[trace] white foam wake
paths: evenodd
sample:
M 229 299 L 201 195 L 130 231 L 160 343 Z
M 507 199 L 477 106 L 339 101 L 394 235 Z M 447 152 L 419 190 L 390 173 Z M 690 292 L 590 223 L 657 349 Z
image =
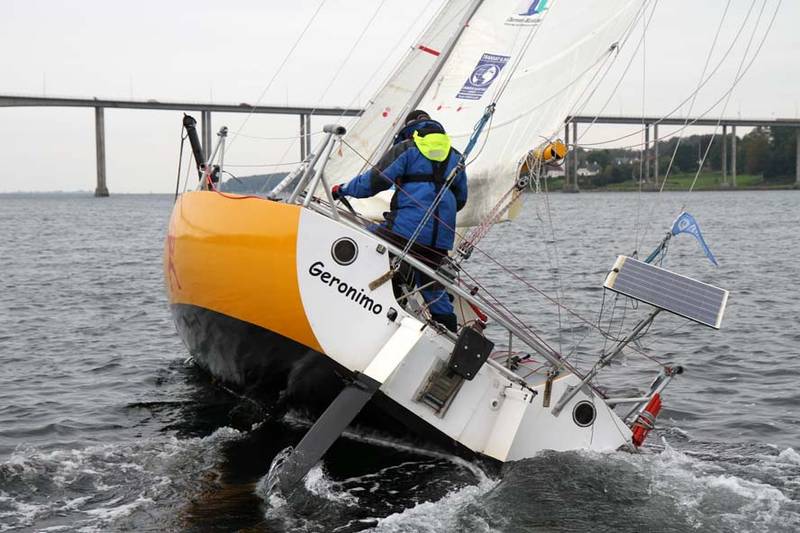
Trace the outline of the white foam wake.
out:
M 162 436 L 123 443 L 99 445 L 78 449 L 44 451 L 34 448 L 18 448 L 0 467 L 0 532 L 25 527 L 51 531 L 65 530 L 63 525 L 44 525 L 50 522 L 70 523 L 66 530 L 87 532 L 114 529 L 115 524 L 141 509 L 152 509 L 159 498 L 196 488 L 176 486 L 188 478 L 197 480 L 218 461 L 220 446 L 242 435 L 232 428 L 221 428 L 205 438 L 178 439 L 174 436 Z
M 395 533 L 405 532 L 438 533 L 461 530 L 458 520 L 461 511 L 471 504 L 479 504 L 481 499 L 485 495 L 497 485 L 498 481 L 490 479 L 481 473 L 482 477 L 477 485 L 469 485 L 451 492 L 441 499 L 434 502 L 426 502 L 420 503 L 413 507 L 378 520 L 378 524 L 371 530 L 376 532 Z M 472 524 L 473 531 L 478 531 L 477 527 L 487 532 L 494 531 L 485 522 L 478 525 Z

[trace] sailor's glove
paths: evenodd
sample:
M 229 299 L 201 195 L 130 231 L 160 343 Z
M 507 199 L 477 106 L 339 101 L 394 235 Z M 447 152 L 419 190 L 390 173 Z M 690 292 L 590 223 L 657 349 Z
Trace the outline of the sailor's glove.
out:
M 331 192 L 332 200 L 336 201 L 345 196 L 342 190 L 342 186 L 339 184 L 332 186 Z

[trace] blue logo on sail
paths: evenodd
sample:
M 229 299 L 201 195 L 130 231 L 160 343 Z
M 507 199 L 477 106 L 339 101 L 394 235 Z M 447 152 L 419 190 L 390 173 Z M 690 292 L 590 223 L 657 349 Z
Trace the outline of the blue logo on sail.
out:
M 520 3 L 513 13 L 504 23 L 508 25 L 535 25 L 542 21 L 543 14 L 548 8 L 548 0 L 527 0 L 521 4 Z
M 500 55 L 484 53 L 476 66 L 456 96 L 457 99 L 478 100 L 481 98 L 492 83 L 499 75 L 501 70 L 507 62 L 510 57 Z
M 540 13 L 547 8 L 547 0 L 530 0 L 526 3 L 528 8 L 523 12 L 517 14 L 520 16 L 532 16 Z
M 719 266 L 713 254 L 704 239 L 697 223 L 693 216 L 686 212 L 682 212 L 674 222 L 671 231 L 672 235 L 677 235 L 680 233 L 687 233 L 692 235 L 696 238 L 708 259 L 716 266 Z

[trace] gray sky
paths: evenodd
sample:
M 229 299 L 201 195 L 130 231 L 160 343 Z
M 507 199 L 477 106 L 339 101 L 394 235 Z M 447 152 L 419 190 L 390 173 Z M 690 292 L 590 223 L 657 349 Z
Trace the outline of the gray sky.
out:
M 36 0 L 3 0 L 0 22 L 0 94 L 149 99 L 227 103 L 255 103 L 321 1 L 151 1 L 128 2 L 91 0 L 64 2 Z M 359 106 L 367 101 L 443 0 L 325 0 L 311 28 L 261 102 L 266 105 Z M 644 78 L 641 50 L 604 113 L 638 115 L 644 112 L 656 115 L 668 112 L 695 89 L 727 0 L 660 0 L 646 37 Z M 0 154 L 5 165 L 0 191 L 37 190 L 93 190 L 95 177 L 94 118 L 92 109 L 0 108 Z M 111 192 L 167 192 L 174 189 L 180 130 L 179 112 L 106 109 L 108 187 Z M 800 1 L 784 0 L 776 21 L 755 63 L 734 91 L 725 115 L 746 117 L 798 117 L 800 77 Z M 763 0 L 732 0 L 711 64 L 719 62 L 751 4 L 756 3 L 748 24 L 727 60 L 697 98 L 693 114 L 702 113 L 729 88 L 743 55 Z M 225 160 L 233 164 L 265 164 L 275 162 L 289 149 L 286 161 L 297 161 L 299 149 L 282 140 L 261 140 L 239 137 Z M 264 137 L 286 137 L 298 134 L 298 118 L 261 115 L 252 117 L 242 133 Z M 642 30 L 631 38 L 587 112 L 599 111 L 626 64 Z M 597 127 L 581 139 L 586 142 L 602 141 L 630 131 L 620 127 Z M 749 52 L 753 53 L 779 0 L 769 0 Z M 245 115 L 213 114 L 214 129 L 226 123 L 235 132 Z M 236 168 L 240 176 L 269 170 L 268 168 Z M 343 61 L 365 27 L 365 35 L 343 67 Z M 636 136 L 615 145 L 639 142 Z M 722 105 L 709 115 L 718 117 Z M 709 131 L 695 128 L 690 133 Z

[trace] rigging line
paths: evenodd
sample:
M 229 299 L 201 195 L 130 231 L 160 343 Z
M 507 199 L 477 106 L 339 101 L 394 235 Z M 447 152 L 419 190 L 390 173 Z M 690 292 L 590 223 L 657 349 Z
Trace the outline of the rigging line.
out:
M 181 142 L 179 154 L 179 159 L 177 167 L 176 186 L 174 199 L 176 200 L 179 194 L 181 173 L 182 161 L 185 145 L 185 141 L 189 134 L 183 134 L 184 127 L 182 124 L 181 129 Z
M 401 42 L 405 40 L 409 34 L 424 15 L 434 0 L 429 0 L 419 17 L 412 21 L 405 33 L 400 38 L 390 49 L 389 53 L 385 56 L 381 64 L 387 63 L 389 59 Z M 264 137 L 236 132 L 231 134 L 235 136 L 267 141 L 288 140 L 297 141 L 305 136 L 299 135 L 280 137 Z M 276 167 L 279 166 L 288 166 L 303 163 L 301 162 L 296 162 L 255 165 L 225 165 L 228 166 Z M 365 84 L 356 95 L 345 107 L 350 108 L 360 97 L 366 88 Z M 305 137 L 316 137 L 324 132 L 320 131 L 306 133 Z M 351 117 L 348 122 L 348 126 L 358 119 L 360 117 Z M 344 115 L 344 111 L 336 118 L 341 119 Z M 285 157 L 287 150 L 281 158 Z
M 503 307 L 519 324 L 528 329 L 533 333 L 531 326 L 527 325 L 509 309 L 503 305 L 499 299 L 490 293 L 472 276 L 462 268 L 461 271 L 478 285 Z M 349 148 L 372 167 L 373 171 L 377 171 L 382 178 L 391 181 L 380 169 L 369 163 L 365 157 L 346 141 L 342 138 L 342 143 Z M 451 227 L 448 223 L 437 216 L 433 214 L 434 219 L 438 220 L 443 226 L 453 231 L 456 236 L 463 240 L 464 236 L 455 228 Z M 423 207 L 419 201 L 415 199 L 406 192 L 402 186 L 395 184 L 395 185 L 399 191 L 405 194 L 421 207 Z M 482 298 L 482 301 L 488 305 L 493 306 L 490 302 Z M 498 266 L 503 269 L 508 270 L 508 269 L 498 262 Z M 485 255 L 487 255 L 487 253 L 475 247 Z M 544 339 L 540 339 L 544 344 Z M 553 349 L 548 346 L 549 349 Z
M 599 117 L 611 102 L 625 78 L 638 54 L 639 50 L 643 44 L 645 33 L 643 32 L 634 49 L 629 60 L 611 92 L 606 100 L 594 117 L 591 123 L 586 127 L 582 131 L 579 139 L 583 138 L 596 123 Z M 641 14 L 633 22 L 629 28 L 624 42 L 627 42 L 627 38 L 633 33 L 633 30 L 639 19 L 644 17 L 646 13 L 646 1 L 643 5 Z M 654 4 L 646 23 L 644 27 L 649 27 L 659 0 L 655 0 Z M 591 144 L 586 143 L 582 143 L 583 146 L 591 146 Z
M 299 135 L 276 137 L 266 137 L 247 134 L 239 133 L 233 133 L 229 135 L 253 139 L 266 141 L 289 140 L 296 140 L 305 137 L 310 137 L 317 136 L 323 133 L 323 130 L 318 130 L 320 131 L 310 132 L 304 135 Z M 350 107 L 349 105 L 346 107 Z
M 695 104 L 697 95 L 699 94 L 700 84 L 706 73 L 718 41 L 719 37 L 730 7 L 731 0 L 727 0 L 710 48 L 701 74 L 698 81 L 698 85 L 690 102 L 684 123 L 684 127 L 687 125 Z M 669 162 L 662 182 L 659 188 L 659 194 L 651 205 L 646 221 L 646 225 L 643 231 L 642 242 L 646 239 L 652 227 L 653 216 L 656 209 L 661 204 L 663 197 L 660 193 L 663 192 L 675 160 L 677 153 L 683 138 L 679 136 Z M 658 181 L 658 176 L 656 176 L 656 184 Z M 656 138 L 654 142 L 659 142 Z M 753 5 L 751 3 L 751 10 Z
M 483 137 L 483 141 L 478 151 L 470 161 L 465 163 L 465 167 L 471 165 L 480 156 L 484 149 L 488 141 L 489 134 L 490 134 L 493 121 L 495 115 L 492 113 L 490 117 L 486 126 L 486 132 Z
M 542 336 L 532 325 L 527 323 L 516 314 L 497 297 L 477 281 L 472 276 L 468 275 L 481 291 L 475 296 L 480 300 L 483 307 L 492 310 L 498 314 L 506 316 L 509 321 L 516 324 L 526 330 L 544 346 L 550 355 L 560 356 L 560 352 L 551 347 L 547 341 Z M 486 297 L 490 296 L 494 303 Z
M 188 187 L 188 178 L 190 173 L 192 160 L 192 157 L 187 157 L 186 172 L 185 171 L 183 192 L 185 193 Z
M 559 307 L 591 327 L 601 332 L 602 335 L 609 335 L 590 320 L 584 317 L 577 312 L 562 304 L 524 278 L 519 275 L 510 268 L 504 265 L 481 248 L 475 245 L 473 250 L 476 250 L 504 271 L 533 291 L 540 295 L 550 302 Z M 348 147 L 359 157 L 372 167 L 372 170 L 378 172 L 378 175 L 385 180 L 392 181 L 377 167 L 369 163 L 366 157 L 357 150 L 344 139 L 341 140 L 342 144 Z M 465 236 L 439 217 L 434 214 L 434 218 L 439 221 L 442 226 L 453 231 L 455 236 L 463 240 Z M 405 194 L 420 207 L 424 207 L 420 202 L 406 192 L 404 188 L 395 184 L 397 190 Z M 614 339 L 613 340 L 618 341 L 621 339 Z M 635 351 L 637 349 L 630 347 Z
M 492 104 L 498 102 L 520 64 L 538 31 L 544 24 L 554 6 L 557 5 L 558 0 L 554 0 L 550 6 L 548 6 L 545 12 L 542 16 L 540 23 L 531 28 L 529 34 L 526 38 L 520 50 L 505 77 L 499 85 L 492 100 Z
M 235 141 L 237 136 L 247 123 L 261 103 L 264 97 L 286 64 L 312 24 L 327 0 L 322 0 L 300 34 L 269 81 L 257 100 L 256 103 L 246 116 L 244 120 L 234 134 L 234 138 L 228 143 L 228 151 Z
M 664 135 L 664 138 L 673 136 L 678 133 L 686 129 L 705 117 L 720 105 L 723 101 L 735 88 L 753 64 L 759 53 L 766 39 L 767 35 L 765 33 L 758 48 L 740 76 L 734 81 L 734 85 L 721 94 L 721 96 L 700 114 L 692 120 L 685 126 L 681 126 L 670 132 Z M 636 143 L 634 144 L 626 145 L 614 147 L 614 149 L 630 149 L 639 147 L 643 143 Z M 594 145 L 611 143 L 619 139 L 611 139 L 611 140 L 594 143 L 584 143 L 584 146 L 594 146 Z M 640 133 L 640 129 L 629 134 L 625 135 L 620 138 L 626 138 Z M 670 116 L 666 115 L 650 124 L 658 124 L 664 119 Z
M 642 84 L 641 88 L 642 98 L 642 106 L 641 111 L 644 145 L 640 151 L 639 164 L 639 182 L 636 205 L 636 214 L 634 228 L 634 255 L 639 248 L 639 231 L 644 173 L 646 167 L 649 173 L 649 159 L 645 161 L 646 155 L 649 155 L 649 125 L 645 125 L 646 105 L 646 44 L 647 26 L 643 18 L 642 33 Z
M 525 26 L 521 25 L 517 27 L 517 31 L 515 32 L 513 41 L 508 49 L 508 53 L 516 58 L 517 56 L 513 54 L 513 50 L 515 50 L 519 39 L 522 34 L 523 36 Z M 499 90 L 502 85 L 502 80 L 494 89 L 490 102 L 496 103 L 498 98 L 498 94 Z M 527 33 L 529 36 L 535 27 L 529 27 Z
M 366 25 L 350 48 L 344 59 L 342 61 L 320 97 L 317 105 L 312 109 L 311 114 L 315 111 L 337 79 L 361 42 L 366 34 L 368 30 L 370 30 L 374 21 L 382 10 L 383 7 L 387 0 L 381 0 Z
M 619 56 L 619 51 L 624 48 L 633 32 L 633 30 L 640 19 L 644 17 L 649 0 L 645 0 L 642 4 L 641 8 L 629 25 L 622 34 L 621 41 L 617 43 L 615 48 L 613 44 L 611 48 L 615 51 L 612 62 L 608 66 L 595 87 L 578 111 L 571 113 L 571 115 L 582 114 L 594 95 L 609 73 L 616 60 Z M 620 78 L 598 113 L 595 114 L 591 123 L 583 130 L 578 138 L 573 141 L 577 145 L 596 122 L 615 94 L 622 80 Z M 622 75 L 624 77 L 637 54 L 642 42 L 642 38 L 640 38 Z M 655 10 L 655 6 L 647 22 L 649 24 Z M 656 6 L 659 0 L 655 0 Z
M 607 64 L 601 64 L 593 76 L 589 81 L 584 89 L 575 101 L 574 105 L 567 116 L 573 116 L 581 113 L 589 103 L 610 71 L 618 56 L 618 52 L 613 54 L 609 53 L 604 58 L 603 63 L 610 59 L 611 61 Z M 577 147 L 579 139 L 574 139 L 572 144 Z M 600 74 L 599 80 L 595 84 L 594 82 L 597 78 Z M 588 96 L 584 97 L 587 91 L 589 91 Z M 610 53 L 613 48 L 609 48 Z M 593 82 L 594 86 L 592 87 Z
M 379 4 L 369 20 L 351 47 L 347 54 L 340 63 L 336 71 L 314 106 L 308 114 L 311 115 L 317 110 L 335 81 L 338 77 L 353 54 L 356 48 L 366 33 L 371 27 L 372 23 L 387 0 L 382 0 Z M 283 165 L 282 160 L 283 162 L 290 150 L 294 148 L 299 137 L 295 137 L 293 142 L 289 143 L 278 160 L 282 162 L 272 165 L 275 167 Z
M 406 31 L 394 43 L 390 48 L 388 53 L 379 64 L 384 64 L 388 63 L 390 58 L 394 53 L 407 38 L 418 22 L 422 19 L 434 0 L 429 0 L 424 9 L 420 10 L 420 15 L 414 19 Z M 412 43 L 406 55 L 384 78 L 379 86 L 378 94 L 387 86 L 389 82 L 399 71 L 409 54 L 419 49 Z M 422 38 L 441 14 L 447 4 L 442 4 L 430 21 L 417 35 L 413 42 L 420 43 Z M 348 104 L 347 107 L 352 107 L 360 98 L 368 84 L 364 84 L 359 91 Z M 349 131 L 351 125 L 361 117 L 349 117 L 346 127 Z M 443 30 L 442 27 L 438 32 L 434 33 L 433 38 L 437 37 Z M 375 102 L 368 101 L 366 108 Z M 341 120 L 344 114 L 338 116 Z M 456 12 L 453 18 L 459 14 Z M 462 9 L 466 9 L 466 4 Z
M 619 52 L 627 43 L 635 28 L 639 20 L 643 18 L 646 13 L 647 7 L 650 0 L 643 0 L 640 8 L 625 30 L 621 33 L 621 37 L 608 48 L 606 58 L 612 58 L 605 71 L 583 103 L 579 105 L 580 99 L 584 96 L 579 97 L 576 101 L 575 105 L 570 111 L 569 116 L 574 116 L 583 112 L 602 83 L 610 72 L 611 68 L 619 56 Z M 626 67 L 625 72 L 630 67 L 630 63 L 636 55 L 642 43 L 643 37 L 641 37 L 632 55 L 632 59 Z M 655 0 L 655 4 L 647 21 L 646 26 L 650 23 L 659 0 Z M 603 110 L 619 86 L 619 81 L 604 105 Z M 594 123 L 599 115 L 595 115 L 594 119 L 586 129 L 588 130 Z M 574 140 L 574 145 L 578 145 L 578 140 L 585 135 L 585 130 L 579 138 Z M 591 86 L 591 80 L 587 87 Z M 593 80 L 597 75 L 596 73 Z
M 554 350 L 533 326 L 528 324 L 503 303 L 501 299 L 496 296 L 489 290 L 474 276 L 462 268 L 460 270 L 480 291 L 475 295 L 482 303 L 487 308 L 495 310 L 500 314 L 506 314 L 510 320 L 527 330 L 549 350 L 551 354 L 560 354 Z M 474 288 L 460 280 L 460 283 L 470 290 Z M 491 302 L 487 297 L 493 300 Z
M 230 167 L 253 168 L 262 168 L 284 166 L 289 166 L 298 165 L 304 162 L 302 161 L 292 161 L 294 162 L 278 163 L 250 164 L 231 164 L 225 163 L 225 167 Z
M 559 258 L 559 254 L 557 244 L 557 239 L 555 233 L 555 226 L 553 222 L 552 213 L 550 206 L 547 180 L 545 180 L 544 201 L 551 237 L 553 244 L 553 254 L 555 258 L 555 267 L 557 287 L 556 288 L 556 300 L 560 303 L 563 299 L 563 288 L 561 280 Z M 558 330 L 559 350 L 563 351 L 561 340 L 561 332 L 563 328 L 562 323 L 562 318 L 560 306 L 557 306 Z M 552 260 L 548 252 L 548 262 L 550 262 L 552 267 Z M 541 172 L 541 158 L 539 162 Z
M 542 100 L 536 105 L 524 111 L 518 115 L 498 124 L 496 128 L 504 127 L 532 113 L 536 110 L 544 106 L 557 97 L 562 96 L 565 91 L 580 81 L 586 73 L 590 71 L 596 66 L 607 58 L 617 48 L 612 45 L 605 51 L 601 55 L 596 61 L 579 74 L 572 80 L 564 86 L 560 88 L 550 96 Z M 626 42 L 631 29 L 640 16 L 638 13 L 633 22 L 624 33 L 623 43 Z M 645 0 L 644 5 L 649 0 Z
M 389 86 L 390 81 L 401 72 L 401 68 L 410 64 L 415 54 L 427 54 L 420 50 L 418 46 L 412 45 L 407 53 L 394 69 L 390 71 L 383 81 L 379 86 L 378 95 Z M 444 32 L 445 28 L 453 25 L 454 21 L 463 19 L 465 13 L 469 6 L 465 2 L 461 7 L 450 14 L 449 18 L 441 22 L 440 27 L 425 40 L 429 44 L 435 41 Z M 434 27 L 434 23 L 442 17 L 448 4 L 444 3 L 427 25 L 419 32 L 414 41 L 416 43 L 422 43 L 423 39 Z M 386 143 L 388 135 L 394 135 L 394 128 L 392 125 L 383 135 L 376 146 L 382 146 Z M 408 111 L 408 102 L 405 102 L 397 111 L 398 118 L 403 117 Z M 362 117 L 352 117 L 347 124 L 348 132 L 351 126 Z M 413 23 L 404 36 L 395 43 L 396 49 L 412 29 Z M 375 104 L 375 100 L 369 100 L 364 113 Z M 369 162 L 365 162 L 359 170 L 358 174 L 363 173 Z M 352 101 L 350 105 L 364 92 L 365 85 Z M 370 148 L 371 154 L 375 155 L 377 148 Z M 391 56 L 392 51 L 384 59 L 385 64 Z M 422 13 L 418 19 L 423 17 Z M 431 0 L 428 5 L 432 4 Z
M 694 107 L 699 90 L 699 85 L 705 75 L 715 48 L 732 0 L 727 0 L 726 4 L 721 17 L 710 48 L 698 83 L 698 87 L 691 99 L 684 123 L 684 127 L 688 122 Z M 671 171 L 677 152 L 683 137 L 679 137 L 667 168 L 664 179 L 658 192 L 663 192 L 664 187 Z M 753 5 L 751 3 L 751 10 Z
M 565 85 L 561 87 L 548 97 L 540 101 L 532 107 L 505 121 L 494 126 L 494 129 L 504 127 L 517 121 L 529 115 L 535 111 L 545 106 L 551 101 L 563 95 L 563 92 L 579 82 L 583 76 L 604 60 L 606 56 L 611 51 L 606 49 L 596 61 L 580 73 L 573 79 Z M 456 138 L 466 137 L 470 134 L 455 134 L 451 137 Z
M 542 290 L 518 275 L 482 249 L 474 245 L 474 249 L 478 251 L 503 270 L 535 292 L 539 294 L 552 303 L 562 308 L 577 318 L 589 325 L 602 332 L 602 330 L 595 325 L 593 323 L 576 312 L 570 309 L 548 295 Z M 342 138 L 342 143 L 350 149 L 359 157 L 372 167 L 372 170 L 378 172 L 379 176 L 386 180 L 391 181 L 378 167 L 369 163 L 365 156 L 357 150 L 345 140 Z M 463 240 L 465 236 L 439 217 L 434 214 L 434 218 L 439 221 L 442 226 L 452 230 L 457 237 Z M 420 202 L 406 192 L 404 188 L 395 184 L 398 190 L 406 195 L 420 207 L 424 207 Z
M 708 156 L 712 144 L 715 138 L 725 112 L 732 96 L 733 91 L 729 91 L 722 110 L 716 124 L 708 145 L 699 165 L 697 171 L 685 198 L 683 208 L 685 208 L 688 198 L 688 194 L 692 192 L 698 179 L 701 170 Z M 740 63 L 734 80 L 738 79 L 740 75 L 747 58 L 748 53 L 752 44 L 765 8 L 768 0 L 764 0 L 760 10 L 752 33 L 746 47 Z M 764 39 L 768 35 L 780 7 L 780 0 L 779 0 L 772 18 L 764 34 Z
M 724 63 L 732 51 L 745 27 L 751 13 L 754 4 L 752 4 L 745 18 L 739 27 L 735 36 L 728 48 L 707 78 L 703 80 L 694 91 L 690 93 L 670 111 L 651 124 L 660 124 L 663 120 L 672 116 L 684 106 L 693 96 L 697 92 L 709 82 L 715 75 Z M 640 129 L 639 130 L 614 138 L 592 143 L 583 143 L 584 146 L 596 146 L 608 144 L 640 134 Z M 633 148 L 641 145 L 638 143 L 621 148 Z M 675 130 L 672 134 L 682 131 L 686 127 Z M 707 112 L 716 107 L 715 103 Z M 696 121 L 691 121 L 688 125 L 692 125 Z M 717 105 L 722 99 L 722 98 L 717 101 Z
M 549 192 L 547 180 L 545 180 L 544 202 L 546 209 L 553 245 L 556 267 L 557 290 L 556 295 L 556 301 L 560 304 L 561 300 L 565 298 L 561 273 L 557 240 L 549 199 Z M 610 70 L 619 53 L 605 54 L 604 62 L 611 57 L 611 60 L 597 83 L 581 105 L 580 103 L 587 91 L 592 85 L 594 81 L 603 69 L 602 65 L 597 70 L 592 78 L 586 85 L 581 93 L 576 99 L 570 114 L 575 114 L 575 107 L 583 108 L 587 105 Z M 626 43 L 637 21 L 645 12 L 647 2 L 645 1 L 634 19 L 622 34 L 621 40 Z M 586 338 L 591 330 L 589 328 L 580 341 L 576 341 L 574 327 L 570 321 L 570 330 L 573 347 L 568 357 L 577 352 L 578 347 Z M 562 350 L 561 343 L 562 319 L 560 306 L 557 305 L 559 329 L 559 346 Z M 619 45 L 619 40 L 609 48 L 608 52 L 614 51 Z M 543 161 L 538 161 L 538 171 L 541 172 L 543 165 Z M 548 252 L 548 261 L 552 267 L 552 258 Z M 654 13 L 651 12 L 650 19 Z M 574 146 L 577 149 L 577 142 Z

